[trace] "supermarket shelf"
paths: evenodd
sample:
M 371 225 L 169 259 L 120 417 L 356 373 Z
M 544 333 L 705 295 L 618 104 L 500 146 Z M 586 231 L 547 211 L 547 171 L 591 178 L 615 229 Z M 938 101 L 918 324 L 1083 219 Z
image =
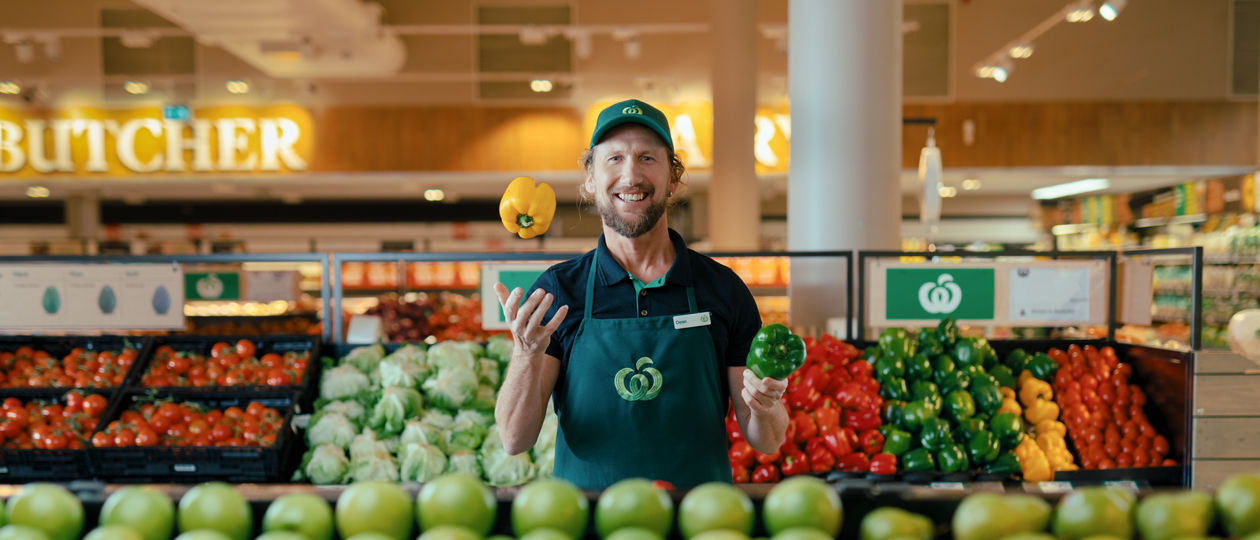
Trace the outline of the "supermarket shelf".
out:
M 1170 316 L 1152 316 L 1152 323 L 1175 323 L 1190 324 L 1189 316 L 1168 317 Z M 1222 320 L 1212 316 L 1204 315 L 1201 323 L 1206 326 L 1226 326 L 1229 322 L 1228 318 Z
M 1227 265 L 1234 264 L 1260 264 L 1260 255 L 1204 255 L 1204 262 L 1207 264 Z
M 1221 288 L 1204 288 L 1202 292 L 1203 296 L 1216 297 L 1231 297 L 1243 295 L 1252 296 L 1260 296 L 1260 290 L 1235 289 L 1219 287 Z M 1162 287 L 1154 290 L 1154 295 L 1167 295 L 1190 296 L 1192 292 L 1189 287 Z

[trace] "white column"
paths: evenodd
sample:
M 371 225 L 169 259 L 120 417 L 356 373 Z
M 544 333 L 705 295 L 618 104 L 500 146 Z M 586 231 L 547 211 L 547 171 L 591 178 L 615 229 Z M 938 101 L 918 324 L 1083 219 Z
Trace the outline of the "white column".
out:
M 899 248 L 902 75 L 902 0 L 791 0 L 789 4 L 789 77 L 792 132 L 788 211 L 788 245 L 790 250 L 891 249 Z M 821 331 L 842 326 L 844 299 L 843 265 L 839 262 L 793 260 L 791 268 L 791 321 L 794 326 Z
M 713 144 L 712 173 L 708 188 L 708 236 L 712 250 L 760 250 L 760 198 L 753 151 L 755 128 L 758 39 L 756 0 L 711 0 L 712 26 L 711 33 L 713 117 Z
M 95 254 L 101 225 L 99 197 L 93 193 L 77 193 L 68 196 L 65 201 L 65 218 L 70 238 L 80 242 L 84 247 L 84 254 Z

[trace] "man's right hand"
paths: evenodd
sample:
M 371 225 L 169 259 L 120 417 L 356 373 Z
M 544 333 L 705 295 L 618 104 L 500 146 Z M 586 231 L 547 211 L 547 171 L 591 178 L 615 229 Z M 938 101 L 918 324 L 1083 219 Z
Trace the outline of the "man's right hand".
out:
M 519 287 L 509 292 L 502 283 L 495 283 L 495 291 L 512 334 L 516 351 L 531 357 L 545 353 L 550 343 L 551 337 L 568 313 L 568 305 L 560 307 L 550 321 L 543 326 L 542 322 L 554 299 L 553 295 L 537 288 L 522 305 L 520 301 L 524 291 Z

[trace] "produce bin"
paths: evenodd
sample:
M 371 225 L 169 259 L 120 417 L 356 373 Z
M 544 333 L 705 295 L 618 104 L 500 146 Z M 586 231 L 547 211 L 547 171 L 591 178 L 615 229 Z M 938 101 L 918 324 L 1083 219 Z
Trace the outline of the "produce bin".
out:
M 74 384 L 63 386 L 57 386 L 46 384 L 36 387 L 20 386 L 0 388 L 7 395 L 25 395 L 40 396 L 45 390 L 57 388 L 97 388 L 112 389 L 127 384 L 135 372 L 142 363 L 149 343 L 149 338 L 132 336 L 103 335 L 99 336 L 35 336 L 14 335 L 0 337 L 0 355 L 7 353 L 14 353 L 24 346 L 39 351 L 45 351 L 60 364 L 66 356 L 76 349 L 98 353 L 105 351 L 120 352 L 125 349 L 132 349 L 136 351 L 135 359 L 130 367 L 123 375 L 123 385 L 89 383 L 84 386 Z
M 72 480 L 91 478 L 92 474 L 87 446 L 93 430 L 86 430 L 78 448 L 34 448 L 28 449 L 0 447 L 0 483 L 13 482 Z M 19 400 L 25 405 L 34 399 L 64 405 L 69 389 L 23 389 L 19 394 L 3 389 L 0 393 L 0 402 L 12 397 Z M 106 399 L 106 414 L 117 389 L 76 389 L 86 395 L 99 395 Z M 106 417 L 102 414 L 101 421 Z
M 308 399 L 317 389 L 321 342 L 318 336 L 299 335 L 235 336 L 223 336 L 174 335 L 154 337 L 128 385 L 130 390 L 148 389 L 154 387 L 146 387 L 143 378 L 155 360 L 157 351 L 163 347 L 171 347 L 177 353 L 193 353 L 209 358 L 215 344 L 222 342 L 234 346 L 241 339 L 252 341 L 256 348 L 255 357 L 259 358 L 270 353 L 283 354 L 288 352 L 309 353 L 307 368 L 301 379 L 290 385 L 271 386 L 256 384 L 247 384 L 228 386 L 215 385 L 209 386 L 180 386 L 156 387 L 167 390 L 229 392 L 300 392 L 299 400 Z

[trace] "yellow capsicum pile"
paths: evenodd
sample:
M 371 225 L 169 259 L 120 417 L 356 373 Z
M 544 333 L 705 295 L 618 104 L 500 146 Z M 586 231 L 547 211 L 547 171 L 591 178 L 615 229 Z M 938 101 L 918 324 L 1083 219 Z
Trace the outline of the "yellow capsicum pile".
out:
M 499 210 L 502 223 L 507 230 L 523 239 L 533 238 L 546 232 L 554 216 L 557 204 L 554 190 L 548 183 L 535 184 L 534 178 L 523 176 L 514 179 L 507 188 L 501 200 Z
M 1028 424 L 1034 426 L 1033 430 L 1035 435 L 1031 434 L 1024 439 L 1014 452 L 1021 464 L 1026 481 L 1046 481 L 1053 477 L 1053 471 L 1069 471 L 1078 469 L 1064 439 L 1067 430 L 1064 424 L 1057 421 L 1060 411 L 1058 406 L 1053 400 L 1053 390 L 1049 384 L 1032 376 L 1028 370 L 1023 370 L 1018 381 L 1020 402 L 1024 405 L 1024 417 Z

